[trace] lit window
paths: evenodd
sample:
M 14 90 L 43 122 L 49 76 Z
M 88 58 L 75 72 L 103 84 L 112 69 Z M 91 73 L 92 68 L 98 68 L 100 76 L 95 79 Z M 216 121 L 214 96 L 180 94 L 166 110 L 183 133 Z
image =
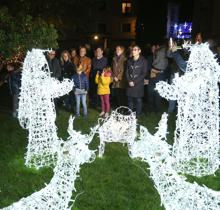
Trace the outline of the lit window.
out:
M 130 3 L 122 3 L 122 13 L 125 14 L 131 13 L 132 9 L 131 11 L 132 4 Z
M 124 23 L 126 24 L 122 24 L 122 32 L 127 33 L 131 32 L 131 24 L 129 23 Z

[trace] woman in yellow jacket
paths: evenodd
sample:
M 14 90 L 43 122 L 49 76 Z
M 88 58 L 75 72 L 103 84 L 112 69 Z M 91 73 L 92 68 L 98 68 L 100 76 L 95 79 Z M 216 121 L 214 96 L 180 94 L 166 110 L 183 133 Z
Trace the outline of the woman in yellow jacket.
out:
M 101 100 L 102 111 L 99 116 L 102 117 L 102 116 L 107 117 L 109 116 L 110 108 L 110 101 L 109 97 L 110 95 L 110 87 L 109 87 L 112 81 L 111 74 L 111 68 L 104 68 L 102 73 L 98 72 L 97 72 L 95 80 L 96 84 L 98 84 L 97 94 L 100 96 Z

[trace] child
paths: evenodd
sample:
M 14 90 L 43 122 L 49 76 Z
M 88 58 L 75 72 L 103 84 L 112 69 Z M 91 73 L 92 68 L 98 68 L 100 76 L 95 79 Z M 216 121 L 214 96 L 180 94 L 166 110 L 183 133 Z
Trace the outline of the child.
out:
M 98 84 L 97 94 L 100 96 L 101 100 L 102 107 L 102 111 L 99 116 L 102 117 L 107 117 L 109 116 L 110 108 L 110 103 L 109 99 L 110 91 L 110 87 L 109 87 L 112 81 L 111 76 L 111 68 L 109 67 L 105 68 L 104 68 L 102 72 L 97 72 L 95 80 L 96 84 Z
M 79 117 L 80 115 L 80 104 L 82 101 L 83 108 L 83 112 L 84 118 L 87 118 L 88 113 L 87 112 L 87 107 L 86 100 L 87 94 L 89 87 L 89 83 L 86 75 L 83 71 L 83 69 L 81 65 L 77 68 L 77 73 L 74 74 L 72 78 L 72 79 L 74 83 L 74 92 L 76 100 L 76 117 Z

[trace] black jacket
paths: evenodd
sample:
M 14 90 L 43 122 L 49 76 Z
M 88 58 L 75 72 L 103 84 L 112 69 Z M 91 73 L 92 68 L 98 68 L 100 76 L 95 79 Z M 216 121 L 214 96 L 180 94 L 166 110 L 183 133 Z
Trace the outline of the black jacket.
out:
M 55 58 L 51 60 L 48 55 L 46 55 L 47 63 L 48 61 L 49 68 L 51 75 L 51 77 L 53 77 L 57 79 L 60 79 L 61 77 L 61 69 L 60 64 L 57 58 Z
M 70 61 L 66 62 L 65 61 L 63 65 L 61 65 L 62 71 L 62 78 L 64 78 L 71 79 L 72 77 L 76 72 L 76 66 Z
M 144 79 L 146 75 L 147 71 L 147 60 L 142 56 L 140 56 L 138 60 L 134 60 L 133 58 L 130 58 L 127 63 L 126 73 L 126 77 L 129 84 L 129 82 L 133 81 L 134 83 L 134 87 L 130 87 L 128 83 L 127 91 L 127 96 L 134 97 L 143 97 L 144 95 Z
M 90 77 L 92 80 L 93 83 L 95 79 L 95 77 L 98 71 L 101 72 L 102 72 L 105 67 L 107 67 L 108 62 L 106 57 L 103 56 L 101 59 L 97 59 L 96 57 L 92 59 L 92 69 L 90 73 Z

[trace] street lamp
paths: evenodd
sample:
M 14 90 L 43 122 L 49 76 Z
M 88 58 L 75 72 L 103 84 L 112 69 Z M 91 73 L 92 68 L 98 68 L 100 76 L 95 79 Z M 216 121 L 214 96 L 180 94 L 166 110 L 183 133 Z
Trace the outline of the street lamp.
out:
M 99 39 L 98 35 L 95 35 L 94 38 L 94 40 L 98 40 Z

